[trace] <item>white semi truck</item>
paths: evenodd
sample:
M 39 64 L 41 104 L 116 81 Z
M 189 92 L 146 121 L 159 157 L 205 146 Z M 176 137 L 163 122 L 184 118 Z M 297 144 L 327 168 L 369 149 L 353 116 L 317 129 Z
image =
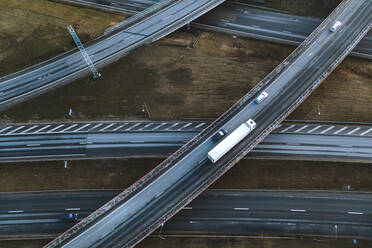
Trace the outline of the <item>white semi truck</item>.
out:
M 250 119 L 242 124 L 224 139 L 211 150 L 208 153 L 208 158 L 212 161 L 210 162 L 215 163 L 244 138 L 256 127 L 256 123 L 251 119 Z

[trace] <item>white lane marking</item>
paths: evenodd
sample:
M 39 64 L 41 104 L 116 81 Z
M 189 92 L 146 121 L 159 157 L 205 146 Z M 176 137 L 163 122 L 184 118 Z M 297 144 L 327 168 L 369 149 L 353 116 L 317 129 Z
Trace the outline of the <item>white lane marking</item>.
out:
M 352 134 L 360 129 L 360 127 L 359 127 L 357 128 L 356 128 L 353 130 L 347 133 L 347 135 L 351 135 Z
M 90 130 L 93 130 L 102 125 L 104 124 L 100 123 L 96 125 Z
M 112 123 L 103 128 L 98 131 L 103 131 L 111 127 L 117 123 Z
M 28 144 L 25 146 L 30 147 L 42 146 L 40 145 L 42 144 Z
M 35 125 L 21 132 L 21 134 L 26 133 L 31 130 L 39 126 L 37 125 Z
M 282 130 L 281 133 L 283 133 L 296 126 L 294 125 L 292 125 Z
M 330 126 L 332 127 L 329 127 L 321 132 L 319 133 L 323 134 L 329 131 L 334 128 L 334 126 Z
M 12 213 L 24 213 L 24 210 L 11 210 L 7 212 L 11 214 Z
M 309 126 L 307 125 L 304 126 L 296 130 L 295 133 L 297 133 L 303 130 Z
M 168 123 L 163 123 L 154 128 L 151 130 L 153 131 L 167 124 Z
M 183 129 L 193 124 L 191 123 L 189 123 L 187 124 L 182 127 L 177 130 L 179 130 Z
M 37 133 L 42 131 L 50 127 L 52 125 L 47 125 L 43 127 L 38 130 L 37 130 L 33 133 Z
M 307 133 L 311 133 L 318 129 L 322 127 L 323 126 L 318 126 L 308 131 Z
M 2 132 L 7 130 L 13 127 L 11 126 L 7 126 L 9 127 L 6 127 L 1 130 L 0 131 L 1 134 Z
M 350 211 L 352 212 L 347 212 L 347 214 L 354 215 L 362 215 L 365 213 L 359 212 L 354 212 Z
M 200 223 L 200 221 L 189 221 L 190 224 L 195 224 Z
M 372 131 L 372 128 L 371 128 L 366 131 L 360 134 L 362 136 L 366 135 L 367 134 L 371 131 Z
M 183 207 L 184 210 L 192 210 L 194 208 L 190 207 Z
M 65 211 L 80 211 L 80 208 L 65 208 Z
M 239 208 L 233 208 L 234 210 L 239 211 L 247 211 L 250 209 L 248 208 L 241 208 L 237 207 Z
M 64 132 L 73 128 L 77 126 L 78 126 L 78 124 L 75 124 L 71 125 L 71 126 L 64 129 L 58 132 Z
M 124 126 L 128 124 L 129 123 L 124 123 L 126 124 L 121 125 L 118 127 L 114 129 L 113 130 L 113 131 L 117 131 L 118 130 Z
M 64 124 L 62 124 L 56 127 L 51 129 L 52 130 L 47 131 L 47 133 L 50 133 L 54 131 L 55 130 L 59 129 L 59 128 L 64 126 Z
M 150 123 L 145 126 L 137 130 L 142 130 L 146 128 L 147 128 L 153 124 L 154 123 Z
M 306 212 L 306 210 L 300 209 L 290 209 L 291 212 Z
M 194 128 L 198 128 L 206 124 L 204 123 L 202 123 L 198 125 Z
M 127 131 L 128 131 L 134 128 L 135 127 L 139 126 L 141 123 L 136 123 L 138 124 L 133 125 L 130 127 L 124 130 Z
M 177 122 L 177 123 L 172 124 L 171 126 L 165 129 L 165 130 L 169 130 L 169 129 L 174 127 L 178 125 L 179 124 L 181 124 Z
M 25 127 L 26 126 L 21 126 L 17 128 L 5 134 L 8 134 L 6 135 L 11 134 Z
M 89 126 L 90 125 L 92 124 L 86 124 L 84 125 L 73 131 L 73 132 L 77 132 Z
M 334 132 L 334 134 L 338 134 L 348 128 L 346 127 L 344 127 L 338 130 L 339 131 Z

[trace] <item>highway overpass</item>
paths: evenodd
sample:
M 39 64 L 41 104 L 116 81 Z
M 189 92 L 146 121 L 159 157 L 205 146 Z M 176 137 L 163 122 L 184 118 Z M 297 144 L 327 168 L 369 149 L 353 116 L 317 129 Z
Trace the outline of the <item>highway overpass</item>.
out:
M 372 239 L 371 229 L 372 225 L 372 193 L 359 193 L 326 191 L 296 191 L 254 190 L 207 190 L 168 221 L 162 229 L 161 234 L 180 234 L 197 235 L 214 234 L 238 236 L 253 235 L 306 235 L 325 236 L 333 238 L 340 238 L 349 237 L 361 239 Z M 0 193 L 0 239 L 31 239 L 40 238 L 49 239 L 68 229 L 74 223 L 62 221 L 59 216 L 66 213 L 77 213 L 81 220 L 121 191 L 88 191 L 34 192 L 12 193 Z M 160 230 L 154 234 L 159 235 Z
M 179 211 L 236 163 L 252 149 L 291 113 L 336 67 L 347 55 L 370 29 L 372 24 L 372 2 L 367 0 L 344 0 L 300 46 L 270 74 L 231 108 L 198 135 L 154 169 L 126 190 L 50 243 L 46 247 L 132 247 Z M 221 160 L 213 164 L 206 158 L 207 152 L 211 150 L 215 145 L 211 140 L 212 135 L 222 128 L 231 132 L 250 117 L 258 123 L 256 129 L 226 154 Z M 270 95 L 265 101 L 257 105 L 253 100 L 264 90 Z M 342 20 L 343 26 L 336 32 L 332 33 L 328 29 L 338 20 Z
M 245 37 L 253 38 L 277 43 L 293 45 L 298 45 L 320 24 L 322 20 L 318 18 L 298 16 L 288 14 L 265 8 L 261 8 L 247 4 L 231 1 L 227 1 L 194 21 L 190 23 L 190 27 L 195 29 L 220 32 Z M 143 10 L 147 8 L 159 0 L 107 0 L 103 1 L 95 0 L 68 0 L 66 1 L 84 5 L 133 14 Z M 358 44 L 351 53 L 352 56 L 372 59 L 372 34 L 370 31 Z
M 154 13 L 136 18 L 136 22 L 130 24 L 112 33 L 101 36 L 94 40 L 85 44 L 86 50 L 95 66 L 99 68 L 112 62 L 127 54 L 134 49 L 142 45 L 153 42 L 161 38 L 183 26 L 223 2 L 225 0 L 201 0 L 197 1 L 167 0 L 167 4 Z M 90 74 L 90 71 L 80 52 L 75 49 L 39 64 L 0 78 L 0 109 L 47 91 L 55 87 L 84 76 Z
M 104 158 L 164 157 L 174 152 L 189 141 L 207 126 L 210 122 L 202 121 L 176 121 L 162 122 L 140 121 L 123 122 L 58 123 L 37 123 L 20 125 L 14 124 L 6 124 L 0 125 L 0 161 L 4 162 L 15 161 L 48 160 L 62 160 Z M 256 158 L 310 160 L 348 161 L 370 163 L 372 162 L 372 124 L 351 123 L 313 122 L 289 121 L 284 123 L 253 149 L 246 158 Z

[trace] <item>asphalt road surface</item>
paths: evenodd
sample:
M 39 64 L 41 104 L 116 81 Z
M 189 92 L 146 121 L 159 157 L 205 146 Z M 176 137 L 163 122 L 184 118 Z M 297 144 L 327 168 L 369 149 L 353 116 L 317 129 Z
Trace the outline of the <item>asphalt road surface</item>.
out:
M 372 20 L 372 2 L 368 0 L 360 1 L 345 0 L 331 14 L 292 54 L 257 86 L 230 109 L 196 137 L 148 174 L 121 194 L 53 241 L 45 247 L 132 247 L 153 231 L 193 199 L 230 168 L 294 110 L 348 54 L 352 49 L 371 28 Z M 207 160 L 207 154 L 215 145 L 211 140 L 212 135 L 223 127 L 230 132 L 249 118 L 253 119 L 257 124 L 256 129 L 231 150 L 220 160 L 215 165 Z M 263 89 L 270 95 L 261 104 L 257 104 L 253 101 Z M 332 33 L 328 30 L 338 19 L 343 21 L 342 27 L 336 32 Z
M 64 123 L 16 125 L 12 124 L 0 126 L 0 161 L 61 160 L 99 158 L 160 157 L 164 157 L 174 152 L 198 134 L 209 123 L 200 121 L 196 122 L 179 121 L 163 122 L 132 122 L 125 122 Z M 343 161 L 354 161 L 372 163 L 372 125 L 330 123 L 302 122 L 286 122 L 264 139 L 246 158 L 267 158 L 300 159 Z
M 155 41 L 174 31 L 200 16 L 225 0 L 193 0 L 191 1 L 177 1 L 173 4 L 167 5 L 162 9 L 124 29 L 100 37 L 90 42 L 86 46 L 86 50 L 94 64 L 98 67 L 108 64 L 127 54 L 134 49 L 144 44 Z M 71 51 L 37 65 L 4 77 L 0 79 L 0 109 L 33 96 L 44 92 L 54 87 L 76 79 L 90 73 L 90 71 L 80 52 L 76 49 Z
M 260 8 L 247 4 L 237 2 L 227 1 L 226 2 L 200 17 L 191 23 L 190 27 L 202 30 L 221 32 L 246 37 L 264 40 L 283 44 L 298 45 L 323 21 L 320 18 L 296 16 L 264 8 Z M 106 9 L 113 9 L 127 13 L 137 13 L 149 7 L 153 4 L 160 1 L 152 0 L 69 0 L 69 1 Z M 370 31 L 355 48 L 351 54 L 353 56 L 372 59 L 372 34 Z
M 162 234 L 179 233 L 197 234 L 210 233 L 240 235 L 264 234 L 269 235 L 310 235 L 336 237 L 347 237 L 372 239 L 372 195 L 368 193 L 297 191 L 259 191 L 207 190 L 166 223 L 162 229 Z M 66 213 L 77 213 L 80 219 L 85 217 L 100 206 L 117 195 L 120 191 L 66 191 L 62 192 L 35 192 L 0 194 L 0 239 L 51 238 L 72 226 L 73 222 L 62 221 L 59 216 Z

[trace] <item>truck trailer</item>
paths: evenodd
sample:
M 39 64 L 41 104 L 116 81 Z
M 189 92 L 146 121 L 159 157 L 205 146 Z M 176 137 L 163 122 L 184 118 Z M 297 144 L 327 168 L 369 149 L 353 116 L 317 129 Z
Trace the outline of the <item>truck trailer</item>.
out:
M 244 138 L 256 127 L 256 123 L 251 119 L 250 119 L 242 124 L 237 128 L 229 135 L 225 138 L 211 150 L 208 153 L 208 157 L 212 163 L 215 163 Z

